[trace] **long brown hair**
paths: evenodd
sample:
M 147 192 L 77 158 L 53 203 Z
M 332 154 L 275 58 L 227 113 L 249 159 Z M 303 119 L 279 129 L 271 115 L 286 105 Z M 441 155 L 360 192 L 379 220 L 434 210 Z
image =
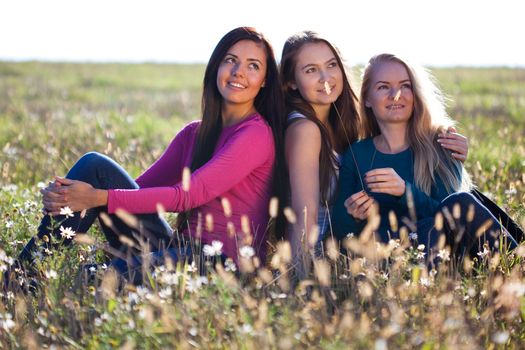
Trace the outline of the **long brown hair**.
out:
M 193 172 L 211 159 L 222 130 L 222 103 L 223 99 L 217 87 L 217 78 L 219 66 L 230 48 L 241 40 L 249 40 L 263 45 L 266 55 L 266 66 L 265 88 L 261 88 L 254 101 L 254 106 L 257 111 L 266 121 L 272 130 L 273 134 L 275 151 L 275 160 L 272 189 L 273 195 L 284 199 L 285 186 L 285 171 L 283 146 L 284 130 L 284 103 L 281 88 L 278 68 L 272 46 L 262 34 L 252 27 L 238 27 L 225 34 L 216 46 L 206 67 L 203 82 L 203 90 L 201 102 L 202 117 L 195 143 L 190 170 Z M 188 218 L 189 214 L 179 215 L 178 228 Z M 284 201 L 280 200 L 282 206 Z
M 413 113 L 408 123 L 407 134 L 409 145 L 414 155 L 414 179 L 416 186 L 429 195 L 432 187 L 436 182 L 436 173 L 449 193 L 460 190 L 469 190 L 472 186 L 470 179 L 461 162 L 455 159 L 437 142 L 438 134 L 446 131 L 448 127 L 454 125 L 454 121 L 446 113 L 443 95 L 432 80 L 430 73 L 411 65 L 405 60 L 393 54 L 380 54 L 371 58 L 364 70 L 361 91 L 361 113 L 363 120 L 363 129 L 364 137 L 374 137 L 381 133 L 372 108 L 366 106 L 364 102 L 371 87 L 374 70 L 379 64 L 387 62 L 395 62 L 405 66 L 411 82 L 414 98 L 414 106 Z
M 345 151 L 351 143 L 357 140 L 359 136 L 360 122 L 357 105 L 358 99 L 352 88 L 344 68 L 340 53 L 336 47 L 313 31 L 303 31 L 288 38 L 283 48 L 280 66 L 280 72 L 287 113 L 297 111 L 316 124 L 321 131 L 321 149 L 319 159 L 319 173 L 321 196 L 323 202 L 332 200 L 328 196 L 330 192 L 331 181 L 336 175 L 334 150 L 339 153 Z M 291 83 L 295 82 L 295 70 L 297 62 L 297 56 L 301 48 L 307 43 L 324 43 L 331 49 L 342 72 L 343 80 L 343 86 L 342 93 L 332 105 L 329 114 L 328 121 L 333 131 L 333 139 L 331 139 L 327 129 L 316 116 L 313 108 L 301 95 L 299 91 L 291 88 Z

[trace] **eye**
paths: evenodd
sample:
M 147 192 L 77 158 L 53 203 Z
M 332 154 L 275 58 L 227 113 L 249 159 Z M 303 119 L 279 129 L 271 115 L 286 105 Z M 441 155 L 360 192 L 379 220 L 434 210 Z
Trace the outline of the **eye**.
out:
M 229 56 L 224 59 L 224 63 L 235 63 L 235 59 L 233 57 Z
M 406 89 L 412 90 L 412 86 L 411 83 L 403 83 L 401 86 L 401 88 Z
M 338 67 L 338 65 L 337 61 L 333 61 L 328 64 L 328 68 L 334 68 Z
M 377 85 L 377 90 L 382 90 L 389 89 L 389 88 L 386 84 L 382 84 L 378 86 Z
M 250 63 L 249 66 L 249 68 L 254 70 L 259 71 L 260 69 L 259 65 L 256 63 Z
M 316 72 L 316 68 L 314 67 L 310 67 L 306 69 L 305 72 L 306 74 L 307 72 L 307 74 Z

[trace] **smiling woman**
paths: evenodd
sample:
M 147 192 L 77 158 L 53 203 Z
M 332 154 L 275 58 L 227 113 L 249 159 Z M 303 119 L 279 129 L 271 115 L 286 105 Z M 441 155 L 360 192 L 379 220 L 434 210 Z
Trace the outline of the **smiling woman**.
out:
M 65 178 L 58 177 L 50 186 L 43 190 L 43 204 L 49 214 L 44 217 L 38 229 L 38 236 L 30 241 L 20 255 L 20 260 L 30 262 L 41 243 L 49 249 L 56 240 L 71 243 L 71 231 L 65 237 L 58 228 L 51 225 L 52 218 L 64 228 L 78 232 L 86 232 L 96 218 L 110 217 L 99 221 L 115 257 L 113 267 L 140 284 L 140 259 L 136 257 L 141 247 L 161 258 L 167 251 L 172 259 L 192 259 L 193 255 L 187 248 L 187 242 L 192 241 L 208 244 L 218 241 L 222 243 L 222 257 L 237 261 L 241 247 L 250 246 L 261 259 L 265 258 L 268 221 L 268 206 L 271 195 L 278 192 L 276 182 L 272 183 L 272 174 L 282 179 L 282 164 L 276 160 L 281 152 L 283 107 L 277 67 L 271 46 L 263 36 L 253 28 L 241 27 L 228 32 L 219 42 L 212 54 L 205 72 L 202 100 L 202 120 L 190 123 L 179 132 L 159 159 L 135 181 L 114 161 L 99 153 L 88 153 L 73 166 Z M 157 213 L 159 207 L 180 214 L 176 234 Z M 120 209 L 137 216 L 134 224 L 116 214 Z M 214 223 L 202 229 L 201 220 L 204 216 Z M 130 276 L 128 266 L 132 267 L 137 276 Z M 66 205 L 75 212 L 65 215 Z
M 474 256 L 487 245 L 494 248 L 504 245 L 504 248 L 517 246 L 515 242 L 494 216 L 469 192 L 471 188 L 470 178 L 458 157 L 439 141 L 453 123 L 446 113 L 441 95 L 426 72 L 410 65 L 404 60 L 395 55 L 384 54 L 372 57 L 365 69 L 361 91 L 361 111 L 366 139 L 353 143 L 343 156 L 338 193 L 333 215 L 334 234 L 341 240 L 349 234 L 359 235 L 366 225 L 374 202 L 379 206 L 380 224 L 373 228 L 378 234 L 381 241 L 386 242 L 391 238 L 399 238 L 402 231 L 411 232 L 411 238 L 424 245 L 430 262 L 437 258 L 438 237 L 444 234 L 453 253 L 458 255 L 469 254 Z

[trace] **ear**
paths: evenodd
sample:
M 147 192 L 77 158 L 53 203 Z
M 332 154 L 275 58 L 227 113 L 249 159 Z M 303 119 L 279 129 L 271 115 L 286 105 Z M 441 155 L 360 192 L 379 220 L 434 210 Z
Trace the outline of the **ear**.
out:
M 266 85 L 266 81 L 263 81 L 261 85 L 261 88 L 264 88 Z
M 371 103 L 367 100 L 369 99 L 365 99 L 365 106 L 369 108 L 371 108 Z
M 297 90 L 297 85 L 293 82 L 291 82 L 287 85 L 293 90 Z

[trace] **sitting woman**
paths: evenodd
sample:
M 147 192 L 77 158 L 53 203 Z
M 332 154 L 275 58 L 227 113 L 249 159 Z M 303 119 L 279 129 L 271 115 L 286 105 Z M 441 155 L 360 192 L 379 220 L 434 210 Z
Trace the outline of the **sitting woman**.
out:
M 271 44 L 254 28 L 242 27 L 231 31 L 222 38 L 214 50 L 205 71 L 202 99 L 202 120 L 190 123 L 179 132 L 159 159 L 135 181 L 114 161 L 97 153 L 87 153 L 73 166 L 65 178 L 57 177 L 55 183 L 42 191 L 44 207 L 49 214 L 44 217 L 38 229 L 38 238 L 33 238 L 20 255 L 20 260 L 31 261 L 38 242 L 50 243 L 55 236 L 61 239 L 59 228 L 51 225 L 52 218 L 64 228 L 70 227 L 77 232 L 86 232 L 97 217 L 101 218 L 100 223 L 114 255 L 121 258 L 114 261 L 116 268 L 127 274 L 127 263 L 138 265 L 137 249 L 130 249 L 146 242 L 147 251 L 162 252 L 166 248 L 185 248 L 168 250 L 172 259 L 192 259 L 186 241 L 209 244 L 215 241 L 221 242 L 223 256 L 237 261 L 241 246 L 251 246 L 255 254 L 265 259 L 269 200 L 272 194 L 272 173 L 279 173 L 279 164 L 275 164 L 276 154 L 281 153 L 284 107 L 279 81 L 278 71 Z M 184 218 L 174 236 L 170 227 L 157 213 L 159 206 Z M 120 209 L 137 216 L 138 225 L 131 225 L 115 214 Z M 66 205 L 74 211 L 72 217 L 59 214 Z M 192 170 L 186 181 L 183 172 L 186 167 Z M 110 220 L 103 220 L 106 213 Z
M 359 234 L 367 222 L 367 218 L 373 204 L 378 203 L 381 220 L 377 232 L 384 243 L 399 235 L 399 230 L 389 225 L 389 215 L 391 211 L 405 223 L 413 239 L 417 233 L 417 241 L 429 250 L 436 246 L 441 232 L 445 233 L 448 243 L 457 255 L 467 253 L 474 255 L 483 248 L 485 241 L 493 248 L 501 232 L 505 232 L 494 216 L 473 196 L 468 192 L 471 188 L 471 181 L 461 162 L 448 150 L 440 145 L 443 141 L 443 135 L 453 122 L 446 114 L 441 94 L 426 72 L 417 70 L 399 57 L 389 54 L 382 54 L 372 58 L 365 68 L 361 92 L 361 109 L 365 139 L 354 143 L 344 155 L 342 160 L 338 193 L 333 215 L 334 234 L 341 240 L 349 233 Z M 441 212 L 444 218 L 443 225 L 435 225 L 435 215 Z M 456 212 L 460 208 L 460 215 L 448 215 Z M 508 236 L 511 245 L 517 244 Z

